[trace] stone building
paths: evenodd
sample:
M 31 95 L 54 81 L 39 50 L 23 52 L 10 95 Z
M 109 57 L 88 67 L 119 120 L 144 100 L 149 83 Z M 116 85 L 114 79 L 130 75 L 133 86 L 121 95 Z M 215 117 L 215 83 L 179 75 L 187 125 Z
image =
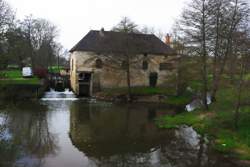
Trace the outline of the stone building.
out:
M 174 65 L 171 60 L 176 57 L 172 48 L 163 42 L 154 35 L 150 34 L 143 34 L 127 33 L 108 31 L 104 31 L 103 29 L 99 31 L 94 31 L 92 30 L 71 49 L 70 68 L 70 76 L 71 86 L 74 92 L 78 95 L 85 95 L 90 96 L 94 93 L 106 88 L 125 87 L 127 86 L 127 76 L 129 76 L 131 83 L 131 87 L 138 86 L 164 86 L 169 75 L 173 73 Z M 128 68 L 129 70 L 129 75 L 128 74 Z

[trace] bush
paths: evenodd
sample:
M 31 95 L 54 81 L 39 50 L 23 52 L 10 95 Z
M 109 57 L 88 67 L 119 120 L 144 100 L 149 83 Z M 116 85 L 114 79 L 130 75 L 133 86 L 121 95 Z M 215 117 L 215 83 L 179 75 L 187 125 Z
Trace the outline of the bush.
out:
M 44 68 L 35 68 L 33 71 L 34 75 L 38 77 L 39 78 L 46 78 L 48 73 L 48 70 Z

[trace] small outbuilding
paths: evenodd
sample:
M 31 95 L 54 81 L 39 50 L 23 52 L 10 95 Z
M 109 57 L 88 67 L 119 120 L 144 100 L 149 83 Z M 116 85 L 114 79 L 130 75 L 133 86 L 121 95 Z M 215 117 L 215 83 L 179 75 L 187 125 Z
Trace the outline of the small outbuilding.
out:
M 71 49 L 70 66 L 70 80 L 72 89 L 77 95 L 90 96 L 95 92 L 101 91 L 101 90 L 106 88 L 127 87 L 127 71 L 129 67 L 131 86 L 163 86 L 168 78 L 169 75 L 172 75 L 175 66 L 171 61 L 176 55 L 173 49 L 154 35 L 148 34 L 125 33 L 121 32 L 105 31 L 103 29 L 99 31 L 92 30 Z

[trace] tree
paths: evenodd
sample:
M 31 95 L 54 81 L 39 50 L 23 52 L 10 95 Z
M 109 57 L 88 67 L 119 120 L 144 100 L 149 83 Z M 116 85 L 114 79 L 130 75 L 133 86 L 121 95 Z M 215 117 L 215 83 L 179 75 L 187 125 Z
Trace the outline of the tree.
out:
M 139 33 L 139 30 L 137 29 L 138 25 L 137 25 L 127 17 L 123 17 L 121 21 L 115 26 L 114 26 L 112 30 L 115 31 L 119 32 L 132 33 Z
M 250 42 L 250 35 L 248 27 L 245 31 L 237 33 L 237 37 L 234 39 L 235 51 L 237 58 L 236 64 L 238 65 L 238 69 L 237 70 L 238 75 L 239 76 L 235 77 L 235 85 L 236 95 L 237 99 L 235 103 L 234 122 L 235 128 L 238 129 L 239 116 L 241 107 L 244 102 L 243 96 L 244 92 L 244 88 L 246 88 L 249 83 L 248 82 L 245 76 L 250 72 L 248 66 L 248 65 L 250 61 L 250 52 L 249 48 Z
M 125 48 L 125 53 L 122 55 L 115 55 L 111 54 L 108 56 L 107 57 L 111 63 L 112 61 L 114 65 L 113 68 L 119 68 L 125 71 L 126 72 L 126 76 L 128 91 L 128 101 L 132 100 L 131 99 L 131 70 L 132 66 L 136 65 L 138 61 L 136 57 L 138 57 L 133 55 L 135 54 L 131 52 L 131 49 L 128 41 L 131 39 L 128 39 L 133 37 L 134 36 L 126 35 L 123 40 L 123 45 Z M 124 17 L 112 30 L 114 31 L 128 33 L 140 33 L 138 29 L 137 28 L 138 26 L 127 17 Z
M 131 51 L 130 46 L 128 43 L 130 36 L 127 36 L 125 40 L 123 42 L 125 43 L 123 44 L 125 47 L 125 51 L 123 54 L 113 53 L 105 54 L 105 60 L 104 64 L 107 68 L 119 71 L 122 73 L 119 75 L 124 75 L 124 71 L 126 76 L 127 92 L 127 100 L 129 101 L 133 100 L 131 98 L 131 73 L 133 69 L 136 69 L 141 68 L 140 63 L 138 63 L 143 61 L 143 57 L 135 56 L 136 55 L 132 52 Z
M 28 16 L 21 22 L 20 26 L 25 36 L 28 43 L 29 48 L 28 48 L 32 66 L 35 67 L 42 67 L 46 68 L 51 65 L 56 64 L 57 60 L 56 55 L 56 51 L 58 43 L 56 42 L 56 38 L 58 34 L 57 27 L 48 21 L 44 19 L 34 18 L 32 16 Z
M 219 88 L 220 82 L 225 69 L 225 67 L 229 59 L 233 59 L 234 55 L 233 50 L 233 43 L 234 33 L 238 31 L 242 23 L 248 21 L 249 11 L 249 7 L 246 1 L 244 0 L 211 0 L 211 10 L 209 14 L 211 18 L 211 23 L 210 27 L 211 33 L 210 49 L 213 54 L 213 70 L 212 93 L 212 101 L 216 101 L 216 94 Z
M 9 4 L 2 0 L 0 0 L 0 69 L 5 68 L 8 64 L 8 55 L 6 53 L 6 49 L 5 34 L 9 27 L 11 27 L 11 26 L 13 22 L 15 17 L 14 13 L 9 5 Z
M 28 42 L 20 28 L 10 28 L 6 33 L 6 39 L 8 51 L 7 52 L 9 61 L 11 61 L 11 63 L 14 63 L 18 64 L 19 68 L 22 68 L 27 60 L 28 56 L 26 55 L 30 54 L 28 52 Z
M 185 39 L 186 43 L 189 43 L 189 48 L 193 55 L 198 56 L 200 56 L 201 71 L 202 83 L 203 86 L 202 91 L 202 99 L 205 109 L 208 109 L 207 99 L 208 85 L 208 81 L 207 77 L 208 75 L 207 64 L 207 60 L 209 55 L 207 42 L 209 37 L 209 30 L 208 28 L 210 23 L 210 19 L 208 14 L 209 10 L 209 5 L 208 0 L 192 0 L 192 1 L 189 5 L 184 11 L 182 15 L 182 17 L 180 21 L 180 28 Z

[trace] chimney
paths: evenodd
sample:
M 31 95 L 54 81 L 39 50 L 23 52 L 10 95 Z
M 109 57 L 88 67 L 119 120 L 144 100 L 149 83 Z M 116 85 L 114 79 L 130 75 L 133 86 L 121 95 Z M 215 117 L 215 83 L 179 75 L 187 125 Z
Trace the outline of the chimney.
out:
M 105 31 L 103 27 L 102 27 L 100 31 L 99 32 L 100 36 L 103 37 L 104 35 L 104 31 Z
M 171 37 L 168 33 L 165 37 L 165 44 L 170 45 L 171 43 Z

